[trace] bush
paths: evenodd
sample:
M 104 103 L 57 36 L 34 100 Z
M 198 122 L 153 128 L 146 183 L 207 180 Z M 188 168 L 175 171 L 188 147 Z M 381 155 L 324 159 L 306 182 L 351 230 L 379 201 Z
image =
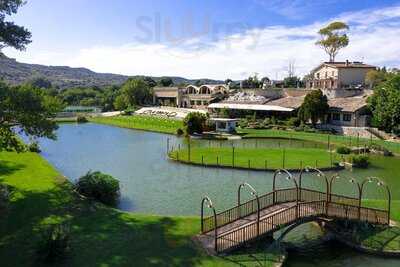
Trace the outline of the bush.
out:
M 288 119 L 286 123 L 288 125 L 286 126 L 296 127 L 300 126 L 301 122 L 299 118 L 295 117 L 291 117 L 293 118 Z
M 77 115 L 77 120 L 76 118 L 77 123 L 84 123 L 88 122 L 88 119 L 84 116 L 79 115 L 78 117 Z
M 184 134 L 184 131 L 180 128 L 178 128 L 176 133 L 179 137 L 180 136 Z
M 39 248 L 38 253 L 40 258 L 45 261 L 49 262 L 53 262 L 60 259 L 64 258 L 69 250 L 70 236 L 70 229 L 69 225 L 63 224 L 53 224 L 45 230 L 42 234 L 42 243 Z
M 87 197 L 95 199 L 105 204 L 110 205 L 115 205 L 118 200 L 120 191 L 119 181 L 111 176 L 97 171 L 95 172 L 90 172 L 90 170 L 87 174 L 79 178 L 78 182 L 76 184 L 76 190 L 81 194 Z
M 352 159 L 353 167 L 358 168 L 368 168 L 369 164 L 370 164 L 369 157 L 362 155 L 358 155 L 360 156 L 354 156 Z
M 27 148 L 29 152 L 31 152 L 40 153 L 41 151 L 40 147 L 38 143 L 38 142 L 35 141 L 35 142 L 30 143 Z
M 197 133 L 200 134 L 203 132 L 207 118 L 208 117 L 204 114 L 199 112 L 190 112 L 185 118 L 183 122 L 184 125 L 186 129 L 186 133 L 190 135 L 191 134 Z
M 338 154 L 349 154 L 351 153 L 351 149 L 347 147 L 343 146 L 341 146 L 337 148 L 336 151 Z

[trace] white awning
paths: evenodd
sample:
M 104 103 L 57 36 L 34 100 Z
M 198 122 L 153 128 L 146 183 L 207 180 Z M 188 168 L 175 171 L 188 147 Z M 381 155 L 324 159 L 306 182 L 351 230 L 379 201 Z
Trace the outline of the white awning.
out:
M 287 112 L 291 112 L 295 109 L 278 106 L 271 105 L 257 104 L 247 104 L 227 103 L 213 103 L 208 106 L 208 108 L 223 109 L 228 109 L 245 110 L 266 111 L 274 111 Z

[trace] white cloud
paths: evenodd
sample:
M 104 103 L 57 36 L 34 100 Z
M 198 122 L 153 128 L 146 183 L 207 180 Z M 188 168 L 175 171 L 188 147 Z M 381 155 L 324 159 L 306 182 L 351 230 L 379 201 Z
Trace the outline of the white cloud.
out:
M 50 65 L 67 65 L 75 67 L 86 67 L 99 72 L 107 72 L 134 75 L 138 74 L 158 76 L 165 75 L 181 76 L 190 78 L 241 79 L 255 72 L 273 78 L 282 78 L 286 73 L 289 60 L 295 61 L 297 75 L 304 75 L 322 61 L 328 58 L 314 43 L 318 37 L 316 33 L 321 26 L 326 25 L 330 21 L 322 21 L 310 25 L 295 27 L 279 26 L 251 29 L 239 34 L 235 34 L 213 41 L 205 41 L 198 37 L 186 40 L 179 44 L 149 44 L 133 43 L 117 46 L 99 46 L 82 49 L 78 51 L 68 51 L 60 53 L 30 49 L 25 53 L 8 52 L 20 61 Z M 393 64 L 400 65 L 400 6 L 342 14 L 332 20 L 341 19 L 351 24 L 350 45 L 339 54 L 338 60 L 350 59 L 356 61 L 361 60 L 371 64 L 393 66 Z

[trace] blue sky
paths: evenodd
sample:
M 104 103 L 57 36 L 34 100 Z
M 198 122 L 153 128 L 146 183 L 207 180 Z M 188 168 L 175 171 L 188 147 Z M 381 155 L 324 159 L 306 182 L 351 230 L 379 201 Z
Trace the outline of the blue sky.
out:
M 164 75 L 176 75 L 194 78 L 206 77 L 224 79 L 229 77 L 239 79 L 255 73 L 275 78 L 284 77 L 289 60 L 295 63 L 297 75 L 304 75 L 316 64 L 326 59 L 324 52 L 313 44 L 318 37 L 316 33 L 319 28 L 334 20 L 339 19 L 348 22 L 351 26 L 350 36 L 351 40 L 350 46 L 339 55 L 339 59 L 364 60 L 376 65 L 398 66 L 400 53 L 399 43 L 400 1 L 387 1 L 367 0 L 361 1 L 339 0 L 312 1 L 302 0 L 232 0 L 228 1 L 216 0 L 197 1 L 193 0 L 140 0 L 130 1 L 116 0 L 112 1 L 100 0 L 30 0 L 12 19 L 28 28 L 33 34 L 33 42 L 24 53 L 7 48 L 4 52 L 20 61 L 51 65 L 67 65 L 77 67 L 87 67 L 100 72 L 109 72 L 125 74 Z

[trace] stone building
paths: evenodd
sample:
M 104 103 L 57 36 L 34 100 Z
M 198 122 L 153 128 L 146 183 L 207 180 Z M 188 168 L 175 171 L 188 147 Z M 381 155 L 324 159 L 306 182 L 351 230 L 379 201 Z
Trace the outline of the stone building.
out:
M 328 98 L 346 97 L 358 95 L 363 93 L 363 90 L 368 89 L 365 83 L 366 74 L 370 71 L 376 69 L 376 67 L 371 65 L 365 64 L 361 62 L 353 62 L 348 61 L 344 62 L 326 62 L 321 64 L 311 72 L 311 79 L 307 81 L 306 86 L 309 89 L 321 89 Z

